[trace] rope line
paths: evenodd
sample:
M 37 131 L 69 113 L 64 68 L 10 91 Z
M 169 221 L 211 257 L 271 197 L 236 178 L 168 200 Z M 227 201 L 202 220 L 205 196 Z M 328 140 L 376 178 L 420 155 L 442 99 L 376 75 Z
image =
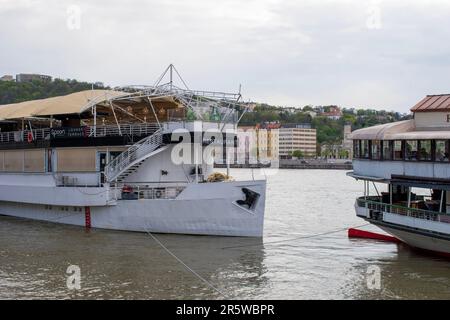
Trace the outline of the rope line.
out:
M 246 247 L 253 247 L 262 246 L 279 243 L 288 242 L 304 239 L 313 238 L 321 236 L 323 236 L 340 232 L 347 230 L 350 228 L 358 228 L 370 225 L 370 223 L 360 225 L 351 227 L 342 228 L 335 230 L 328 231 L 323 233 L 314 234 L 310 235 L 302 236 L 294 238 L 282 240 L 273 241 L 264 243 L 260 243 L 251 245 L 245 245 L 235 246 L 223 247 L 220 249 L 230 249 Z
M 203 277 L 190 267 L 171 251 L 155 236 L 146 228 L 146 233 L 169 254 L 175 259 L 190 272 L 196 277 L 206 284 L 215 291 L 220 294 L 223 298 L 228 299 L 230 298 L 215 286 Z

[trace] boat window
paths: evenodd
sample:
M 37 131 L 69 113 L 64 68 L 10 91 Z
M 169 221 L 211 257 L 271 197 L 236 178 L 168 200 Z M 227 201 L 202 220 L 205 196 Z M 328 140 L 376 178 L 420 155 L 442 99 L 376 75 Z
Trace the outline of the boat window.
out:
M 354 151 L 353 149 L 354 153 L 353 151 L 354 158 L 360 158 L 360 140 L 354 140 L 353 142 L 354 146 Z
M 394 142 L 394 160 L 403 160 L 403 156 L 402 141 L 397 141 L 399 140 L 395 141 Z
M 431 140 L 422 140 L 420 141 L 419 142 L 419 151 L 420 149 L 419 156 L 420 160 L 425 161 L 431 161 Z
M 381 142 L 378 140 L 373 140 L 371 144 L 371 151 L 372 159 L 377 160 L 379 160 L 381 157 Z
M 406 160 L 415 161 L 417 160 L 418 146 L 418 141 L 414 140 L 407 140 L 406 143 L 406 149 L 405 156 Z
M 392 141 L 382 141 L 383 150 L 382 155 L 383 153 L 383 159 L 386 160 L 392 160 L 393 146 L 393 145 Z
M 435 152 L 435 160 L 439 162 L 448 162 L 449 160 L 449 141 L 445 140 L 436 140 L 435 145 L 436 143 Z
M 110 153 L 110 157 L 109 162 L 113 161 L 115 158 L 119 156 L 122 152 L 118 151 L 111 151 Z
M 369 157 L 369 141 L 367 140 L 361 140 L 361 158 L 368 159 Z

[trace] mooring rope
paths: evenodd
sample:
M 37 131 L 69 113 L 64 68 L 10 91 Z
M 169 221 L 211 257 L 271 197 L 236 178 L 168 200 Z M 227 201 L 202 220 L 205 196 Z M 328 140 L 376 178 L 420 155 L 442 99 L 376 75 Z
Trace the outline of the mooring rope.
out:
M 262 243 L 246 245 L 223 247 L 220 249 L 230 249 L 248 247 L 253 247 L 262 246 L 279 243 L 290 242 L 303 239 L 313 238 L 323 236 L 340 232 L 347 230 L 350 228 L 358 228 L 370 225 L 370 223 L 360 225 L 351 227 L 347 227 L 329 231 L 322 233 L 314 234 L 288 239 L 274 241 Z
M 212 289 L 218 293 L 225 299 L 229 299 L 229 297 L 215 286 L 190 267 L 181 259 L 170 250 L 154 235 L 147 229 L 149 228 L 145 228 L 146 233 L 159 245 L 169 254 L 175 259 L 186 269 L 190 272 L 196 277 L 203 282 Z

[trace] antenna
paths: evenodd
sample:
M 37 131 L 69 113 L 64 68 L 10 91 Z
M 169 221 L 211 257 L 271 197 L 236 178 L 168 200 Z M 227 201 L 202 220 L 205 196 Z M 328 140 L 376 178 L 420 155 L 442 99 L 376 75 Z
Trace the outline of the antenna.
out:
M 156 87 L 160 85 L 162 81 L 167 75 L 168 73 L 169 78 L 169 82 L 164 84 L 169 84 L 171 90 L 173 88 L 174 76 L 174 70 L 176 75 L 187 90 L 190 90 L 187 85 L 186 83 L 181 76 L 176 68 L 173 64 L 169 64 L 169 65 L 161 75 L 156 81 L 154 85 L 154 87 Z

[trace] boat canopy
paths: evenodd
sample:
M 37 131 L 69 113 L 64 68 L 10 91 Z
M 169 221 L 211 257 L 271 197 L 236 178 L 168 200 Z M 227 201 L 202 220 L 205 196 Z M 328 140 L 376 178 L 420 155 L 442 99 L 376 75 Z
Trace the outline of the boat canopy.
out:
M 384 124 L 361 129 L 352 132 L 350 138 L 354 140 L 393 140 L 397 139 L 397 134 L 402 134 L 413 131 L 415 128 L 413 120 L 406 120 L 402 121 Z
M 245 113 L 248 107 L 243 101 L 240 93 L 232 93 L 190 90 L 180 76 L 181 81 L 185 87 L 184 89 L 175 85 L 173 81 L 173 73 L 179 75 L 174 66 L 170 65 L 164 72 L 153 86 L 131 86 L 123 87 L 118 90 L 87 90 L 62 96 L 5 105 L 0 105 L 0 121 L 4 124 L 11 121 L 20 122 L 24 128 L 24 120 L 30 123 L 61 121 L 70 126 L 89 125 L 104 125 L 124 123 L 143 123 L 198 120 L 225 123 L 238 123 L 239 112 Z M 170 81 L 163 84 L 163 80 L 170 74 Z
M 406 120 L 397 122 L 374 126 L 372 127 L 360 129 L 353 132 L 350 137 L 353 140 L 429 140 L 450 139 L 450 130 L 437 130 L 440 128 L 435 128 L 435 130 L 423 130 L 415 128 L 414 120 Z
M 73 117 L 83 119 L 85 124 L 92 124 L 93 118 L 97 117 L 104 124 L 123 122 L 151 122 L 185 119 L 191 114 L 192 120 L 200 120 L 226 122 L 236 122 L 235 111 L 247 107 L 240 101 L 240 94 L 232 94 L 215 92 L 184 90 L 173 86 L 162 85 L 157 87 L 133 88 L 126 88 L 132 91 L 96 90 L 87 90 L 62 96 L 5 105 L 0 105 L 0 122 L 25 119 L 35 121 L 52 118 L 61 119 Z
M 28 101 L 0 106 L 0 120 L 6 120 L 47 116 L 69 114 L 80 114 L 90 108 L 95 104 L 105 103 L 111 99 L 129 94 L 124 92 L 109 90 L 87 90 L 67 95 L 43 99 Z

